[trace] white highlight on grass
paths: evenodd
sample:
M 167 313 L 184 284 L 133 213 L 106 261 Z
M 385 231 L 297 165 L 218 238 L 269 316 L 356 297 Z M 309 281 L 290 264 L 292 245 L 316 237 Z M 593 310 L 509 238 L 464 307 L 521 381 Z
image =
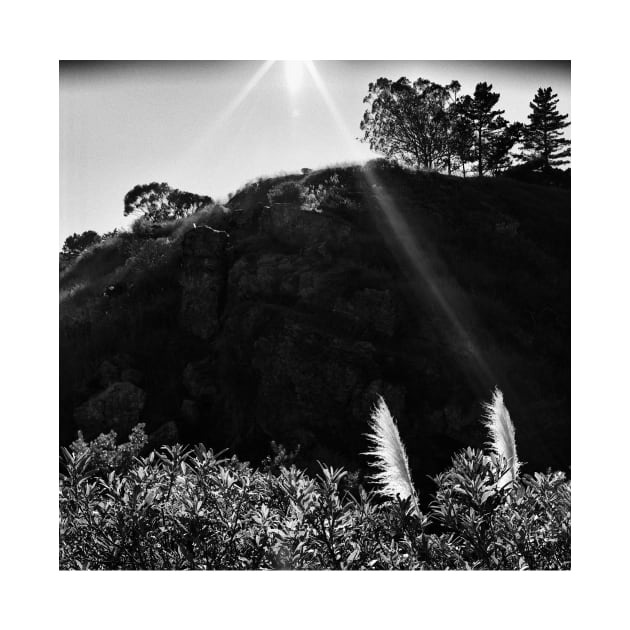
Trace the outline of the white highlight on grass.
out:
M 367 437 L 371 445 L 371 449 L 363 454 L 374 458 L 373 465 L 377 471 L 371 478 L 380 485 L 377 493 L 395 500 L 398 496 L 402 499 L 410 498 L 412 507 L 415 512 L 419 513 L 416 494 L 412 481 L 407 456 L 395 422 L 383 398 L 379 396 L 378 401 L 371 414 L 370 421 L 370 428 L 372 432 Z

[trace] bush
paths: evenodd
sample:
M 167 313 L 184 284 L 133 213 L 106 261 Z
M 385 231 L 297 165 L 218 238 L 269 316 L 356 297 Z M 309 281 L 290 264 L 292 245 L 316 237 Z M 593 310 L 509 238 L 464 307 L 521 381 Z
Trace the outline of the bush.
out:
M 285 181 L 273 187 L 268 193 L 268 197 L 269 203 L 301 203 L 305 196 L 305 191 L 303 186 L 297 182 L 293 181 Z
M 305 191 L 303 209 L 318 212 L 330 209 L 335 209 L 346 208 L 352 210 L 357 208 L 357 204 L 349 198 L 347 188 L 341 183 L 338 173 L 333 173 L 322 183 L 308 185 Z
M 165 447 L 144 457 L 136 456 L 143 442 L 139 431 L 126 447 L 114 447 L 111 436 L 102 436 L 89 445 L 81 440 L 62 454 L 64 471 L 60 481 L 60 569 L 566 569 L 570 568 L 570 484 L 561 473 L 526 475 L 517 486 L 498 489 L 496 482 L 503 472 L 498 461 L 470 448 L 454 456 L 451 469 L 436 478 L 437 490 L 425 514 L 411 514 L 408 502 L 379 502 L 370 490 L 346 482 L 347 471 L 323 466 L 315 479 L 293 466 L 275 465 L 259 471 L 233 458 L 224 458 L 200 445 L 191 450 L 181 446 Z M 284 461 L 286 453 L 275 451 L 274 464 Z
M 101 434 L 95 439 L 89 443 L 85 442 L 81 431 L 78 432 L 78 438 L 71 444 L 71 451 L 74 455 L 85 458 L 90 461 L 95 470 L 106 474 L 112 471 L 121 472 L 129 469 L 134 459 L 148 443 L 148 438 L 144 430 L 145 424 L 141 423 L 133 428 L 126 443 L 116 445 L 117 433 L 113 430 L 106 434 Z

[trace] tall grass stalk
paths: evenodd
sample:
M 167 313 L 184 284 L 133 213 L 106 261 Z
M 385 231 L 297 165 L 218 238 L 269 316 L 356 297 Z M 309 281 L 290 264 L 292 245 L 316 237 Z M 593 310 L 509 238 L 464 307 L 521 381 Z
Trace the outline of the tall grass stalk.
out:
M 377 471 L 371 478 L 379 485 L 378 493 L 392 499 L 399 497 L 403 499 L 409 498 L 414 511 L 419 514 L 417 498 L 413 485 L 409 468 L 408 459 L 395 422 L 383 398 L 379 396 L 378 401 L 372 411 L 370 419 L 370 428 L 373 433 L 365 434 L 373 448 L 362 454 L 374 457 L 375 460 L 373 464 Z
M 517 479 L 520 466 L 516 450 L 515 429 L 507 409 L 504 403 L 502 391 L 495 387 L 490 403 L 483 403 L 484 411 L 483 424 L 488 429 L 490 437 L 488 444 L 489 448 L 497 455 L 507 461 L 510 467 L 508 471 L 499 482 L 499 487 L 503 487 L 508 483 L 513 482 Z

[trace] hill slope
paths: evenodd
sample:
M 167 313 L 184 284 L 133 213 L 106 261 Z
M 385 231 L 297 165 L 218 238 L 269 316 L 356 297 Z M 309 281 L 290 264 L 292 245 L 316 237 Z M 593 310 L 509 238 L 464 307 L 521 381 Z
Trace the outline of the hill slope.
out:
M 68 443 L 80 428 L 88 438 L 113 427 L 124 437 L 135 422 L 146 421 L 153 443 L 202 440 L 216 449 L 226 447 L 255 462 L 268 453 L 270 440 L 301 449 L 297 462 L 311 466 L 317 459 L 354 468 L 364 465 L 366 420 L 377 393 L 383 394 L 397 419 L 417 481 L 444 468 L 457 447 L 482 444 L 485 438 L 479 423 L 480 405 L 496 384 L 502 388 L 516 426 L 520 457 L 534 469 L 567 468 L 570 463 L 570 191 L 500 178 L 466 179 L 410 172 L 377 162 L 365 167 L 348 167 L 257 181 L 237 193 L 226 207 L 205 208 L 186 220 L 144 234 L 124 233 L 87 251 L 61 274 L 60 330 L 61 348 L 61 442 Z M 307 194 L 301 203 L 283 202 L 282 193 L 269 205 L 268 192 L 284 181 L 297 182 Z

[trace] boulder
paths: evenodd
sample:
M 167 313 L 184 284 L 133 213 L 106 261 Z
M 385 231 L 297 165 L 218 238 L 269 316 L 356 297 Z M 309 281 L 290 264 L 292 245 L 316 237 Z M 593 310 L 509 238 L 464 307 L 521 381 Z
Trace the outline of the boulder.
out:
M 144 406 L 146 396 L 144 391 L 131 383 L 125 382 L 115 382 L 102 392 L 97 394 L 81 405 L 74 411 L 74 418 L 77 429 L 83 431 L 84 437 L 88 440 L 92 439 L 102 433 L 114 429 L 118 435 L 128 435 L 129 431 L 140 421 L 140 415 Z

